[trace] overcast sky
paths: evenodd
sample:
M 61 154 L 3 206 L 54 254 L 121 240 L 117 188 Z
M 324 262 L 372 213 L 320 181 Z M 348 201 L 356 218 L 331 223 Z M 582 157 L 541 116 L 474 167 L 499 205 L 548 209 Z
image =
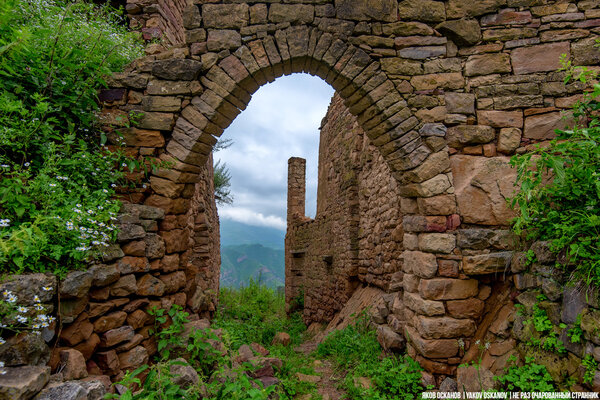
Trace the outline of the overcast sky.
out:
M 320 122 L 325 115 L 334 91 L 324 80 L 307 74 L 296 74 L 279 78 L 275 82 L 262 86 L 253 96 L 246 110 L 241 113 L 226 130 L 222 137 L 233 139 L 233 146 L 215 153 L 215 159 L 226 163 L 231 173 L 231 191 L 235 200 L 232 205 L 219 206 L 219 214 L 221 219 L 229 219 L 253 225 L 268 226 L 286 230 L 287 178 L 287 160 L 293 156 L 305 158 L 307 162 L 307 189 L 306 212 L 308 216 L 314 217 L 316 206 L 319 130 Z

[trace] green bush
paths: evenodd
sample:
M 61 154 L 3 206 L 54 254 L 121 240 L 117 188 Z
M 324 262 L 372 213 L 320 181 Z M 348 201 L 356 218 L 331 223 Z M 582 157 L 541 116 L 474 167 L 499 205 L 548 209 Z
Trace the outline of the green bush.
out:
M 124 175 L 120 171 L 123 165 L 134 166 L 121 153 L 108 151 L 104 144 L 106 139 L 97 126 L 97 90 L 106 84 L 104 79 L 143 53 L 133 34 L 127 32 L 118 13 L 108 5 L 100 6 L 82 1 L 52 0 L 7 0 L 0 4 L 0 272 L 49 271 L 60 274 L 82 265 L 81 261 L 100 254 L 116 234 L 115 219 L 120 204 L 113 199 L 116 185 Z
M 584 99 L 574 107 L 574 116 L 579 121 L 572 130 L 557 131 L 558 136 L 546 147 L 539 147 L 530 153 L 514 156 L 511 161 L 512 165 L 517 167 L 519 192 L 512 200 L 512 205 L 520 212 L 514 221 L 513 228 L 518 234 L 523 234 L 528 239 L 551 241 L 551 250 L 565 258 L 560 265 L 573 275 L 573 280 L 582 280 L 587 284 L 600 285 L 600 248 L 597 241 L 600 236 L 600 125 L 597 112 L 600 107 L 598 100 L 600 93 L 600 84 L 594 83 L 590 92 L 584 93 Z M 564 66 L 567 72 L 565 83 L 575 79 L 588 84 L 596 79 L 596 73 L 583 68 L 572 68 L 568 63 Z
M 524 365 L 520 366 L 512 365 L 505 369 L 505 374 L 495 378 L 501 386 L 500 389 L 512 392 L 550 392 L 555 391 L 553 381 L 545 366 L 534 363 L 533 358 L 527 358 Z M 517 361 L 513 357 L 512 362 Z

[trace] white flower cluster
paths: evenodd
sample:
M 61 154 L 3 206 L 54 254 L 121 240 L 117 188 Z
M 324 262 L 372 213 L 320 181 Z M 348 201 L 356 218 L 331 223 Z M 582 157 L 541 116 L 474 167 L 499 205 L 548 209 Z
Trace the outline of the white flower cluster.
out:
M 0 219 L 0 227 L 6 227 L 10 226 L 10 224 L 11 220 L 9 219 Z
M 41 334 L 41 330 L 50 326 L 51 323 L 55 321 L 55 317 L 45 314 L 46 309 L 41 302 L 39 296 L 35 295 L 33 299 L 34 303 L 32 308 L 20 305 L 17 305 L 18 299 L 11 291 L 6 290 L 2 292 L 3 300 L 0 300 L 6 303 L 8 307 L 5 307 L 4 315 L 0 315 L 0 328 L 9 328 L 13 331 L 18 331 L 24 329 L 29 329 L 37 334 Z M 0 375 L 5 375 L 4 363 L 0 362 Z M 21 327 L 13 326 L 14 322 L 7 322 L 13 319 L 19 324 L 26 325 L 25 327 Z M 52 287 L 46 286 L 41 289 L 47 292 L 52 290 Z M 0 345 L 6 344 L 6 340 L 0 336 Z
M 97 206 L 98 212 L 92 209 L 84 210 L 82 204 L 77 204 L 73 210 L 77 214 L 76 221 L 67 221 L 65 226 L 67 230 L 75 230 L 80 232 L 79 238 L 81 240 L 78 247 L 75 250 L 84 252 L 90 250 L 94 246 L 101 246 L 108 247 L 111 239 L 109 233 L 115 230 L 114 224 L 107 224 L 98 220 L 94 216 L 100 213 L 104 210 L 104 206 Z M 114 212 L 108 212 L 112 221 L 116 220 Z

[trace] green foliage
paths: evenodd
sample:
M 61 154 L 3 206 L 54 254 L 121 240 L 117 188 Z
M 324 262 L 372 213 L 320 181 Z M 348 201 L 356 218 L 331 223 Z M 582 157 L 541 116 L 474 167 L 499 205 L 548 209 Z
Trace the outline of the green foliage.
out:
M 285 312 L 285 300 L 282 294 L 278 294 L 275 290 L 266 287 L 258 282 L 251 279 L 248 285 L 239 289 L 223 288 L 220 293 L 219 306 L 213 322 L 213 327 L 225 329 L 226 339 L 233 349 L 237 349 L 240 345 L 255 342 L 265 346 L 270 345 L 276 333 L 282 331 L 287 332 L 291 337 L 292 345 L 300 344 L 305 327 L 299 314 L 293 314 L 288 318 Z
M 230 190 L 231 184 L 231 176 L 226 163 L 221 164 L 221 160 L 218 160 L 214 165 L 214 175 L 213 179 L 215 192 L 215 199 L 217 203 L 221 205 L 226 204 L 233 204 L 233 197 Z M 213 148 L 213 152 L 217 152 L 221 150 L 229 148 L 233 143 L 232 139 L 220 139 Z
M 260 381 L 252 379 L 245 374 L 246 369 L 243 367 L 234 371 L 234 375 L 227 377 L 224 383 L 215 380 L 207 386 L 208 395 L 207 398 L 211 400 L 265 400 L 269 398 L 269 395 L 275 391 L 275 386 L 270 386 L 265 388 Z
M 119 383 L 128 389 L 122 394 L 109 394 L 105 395 L 105 399 L 129 400 L 178 400 L 182 399 L 199 400 L 203 398 L 201 394 L 201 386 L 193 386 L 185 390 L 173 382 L 175 375 L 171 373 L 171 367 L 177 365 L 185 365 L 185 363 L 175 360 L 169 360 L 156 363 L 151 366 L 145 365 L 131 372 L 127 372 Z M 147 371 L 148 373 L 142 385 L 139 375 Z M 135 389 L 140 387 L 140 391 Z
M 209 376 L 212 371 L 219 361 L 222 353 L 219 351 L 211 344 L 218 340 L 218 338 L 212 331 L 199 329 L 193 331 L 190 336 L 186 349 L 189 355 L 189 360 L 192 366 L 200 373 L 205 376 Z
M 518 210 L 518 216 L 513 222 L 513 229 L 518 234 L 522 234 L 528 239 L 550 240 L 553 252 L 564 255 L 566 262 L 561 263 L 561 267 L 571 273 L 574 279 L 582 280 L 587 284 L 600 285 L 600 250 L 597 239 L 600 235 L 600 128 L 597 111 L 600 107 L 598 100 L 600 93 L 600 84 L 594 82 L 597 73 L 585 68 L 573 68 L 569 63 L 565 63 L 564 68 L 567 72 L 565 83 L 575 79 L 592 86 L 592 91 L 584 93 L 584 99 L 574 107 L 574 115 L 579 121 L 572 130 L 557 131 L 558 136 L 546 147 L 539 147 L 530 153 L 514 156 L 510 163 L 517 168 L 517 180 L 520 190 L 512 200 L 512 206 Z
M 419 398 L 419 394 L 423 392 L 425 388 L 421 385 L 421 368 L 419 364 L 408 356 L 402 357 L 391 356 L 385 358 L 379 362 L 370 364 L 361 364 L 353 374 L 349 374 L 346 378 L 346 387 L 350 397 L 354 399 L 395 400 L 399 399 L 408 400 Z M 357 388 L 354 382 L 356 376 L 369 376 L 373 386 L 367 389 Z
M 151 333 L 157 337 L 157 346 L 160 356 L 164 360 L 169 359 L 173 348 L 180 348 L 184 345 L 182 335 L 184 328 L 184 324 L 188 322 L 189 313 L 183 311 L 182 307 L 178 305 L 173 305 L 167 312 L 163 309 L 153 308 L 147 311 L 150 315 L 155 317 L 155 326 Z
M 524 321 L 524 324 L 532 324 L 535 331 L 539 333 L 541 338 L 532 337 L 527 343 L 528 345 L 537 347 L 544 350 L 561 354 L 566 354 L 566 349 L 563 343 L 558 337 L 559 335 L 556 328 L 548 316 L 547 311 L 540 307 L 539 303 L 534 304 L 530 318 Z M 539 302 L 546 300 L 546 296 L 540 295 L 537 298 Z M 560 323 L 559 328 L 564 329 L 567 325 Z
M 355 367 L 360 364 L 365 364 L 373 361 L 374 355 L 381 353 L 381 348 L 377 340 L 376 333 L 374 329 L 370 326 L 370 319 L 366 310 L 355 317 L 354 322 L 341 330 L 335 331 L 328 336 L 317 348 L 316 355 L 323 357 L 330 357 L 334 359 L 338 365 L 344 368 L 350 368 Z
M 230 190 L 231 182 L 230 183 L 231 177 L 228 167 L 225 163 L 221 164 L 219 159 L 214 166 L 214 177 L 215 199 L 218 204 L 233 204 L 233 197 Z
M 517 360 L 513 357 L 511 357 L 512 365 L 505 369 L 505 374 L 494 378 L 502 385 L 500 389 L 512 392 L 550 392 L 555 391 L 553 381 L 545 366 L 541 365 L 535 364 L 533 358 L 527 358 L 524 365 L 518 367 L 513 363 Z
M 50 0 L 8 0 L 0 3 L 0 271 L 11 272 L 33 271 L 62 273 L 82 265 L 81 261 L 99 255 L 116 234 L 114 223 L 119 203 L 113 199 L 116 185 L 123 176 L 117 168 L 131 163 L 121 153 L 108 151 L 103 146 L 107 138 L 99 131 L 95 114 L 98 108 L 96 93 L 105 83 L 105 78 L 142 53 L 134 38 L 122 25 L 120 15 L 109 6 L 99 6 L 82 1 Z
M 578 314 L 575 323 L 573 327 L 568 330 L 567 335 L 569 336 L 571 343 L 582 343 L 582 341 L 584 333 L 582 328 L 581 327 L 581 314 Z
M 593 382 L 597 368 L 598 368 L 598 362 L 594 359 L 592 355 L 588 354 L 582 360 L 581 364 L 585 369 L 583 377 L 583 382 L 591 385 Z

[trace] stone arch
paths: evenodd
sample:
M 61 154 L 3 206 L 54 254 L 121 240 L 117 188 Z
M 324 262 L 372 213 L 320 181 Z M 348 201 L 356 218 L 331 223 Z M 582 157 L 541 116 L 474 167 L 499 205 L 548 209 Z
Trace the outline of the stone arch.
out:
M 394 83 L 383 69 L 380 63 L 359 47 L 320 29 L 297 26 L 243 44 L 230 54 L 200 74 L 199 80 L 204 90 L 194 96 L 175 121 L 174 135 L 166 147 L 167 152 L 181 162 L 202 162 L 210 153 L 213 144 L 239 113 L 245 109 L 252 95 L 260 86 L 281 76 L 299 72 L 304 72 L 321 77 L 341 95 L 351 113 L 355 115 L 370 139 L 383 155 L 394 174 L 403 184 L 421 182 L 444 172 L 448 165 L 437 162 L 447 158 L 447 152 L 427 145 L 418 131 L 419 121 L 408 107 Z M 155 67 L 157 71 L 161 70 L 195 68 L 195 63 L 183 60 L 167 60 Z M 429 157 L 439 168 L 430 169 L 424 174 L 415 169 Z M 181 174 L 174 182 L 183 184 L 188 178 Z

